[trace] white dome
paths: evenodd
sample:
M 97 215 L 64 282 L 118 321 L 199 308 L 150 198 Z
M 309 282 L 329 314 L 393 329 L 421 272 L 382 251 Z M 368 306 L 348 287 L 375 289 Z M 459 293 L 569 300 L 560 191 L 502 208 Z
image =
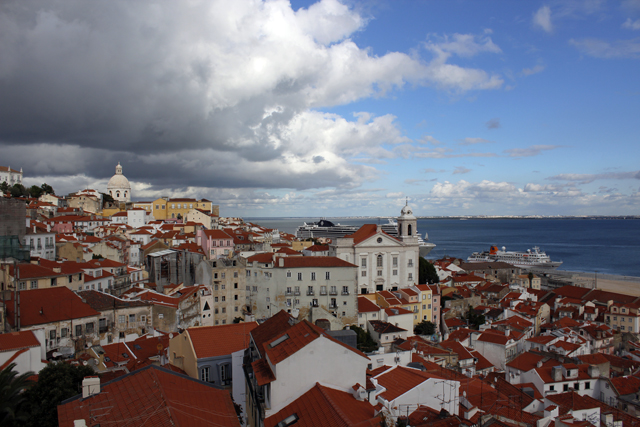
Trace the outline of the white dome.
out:
M 116 173 L 109 181 L 107 187 L 108 192 L 115 200 L 120 201 L 127 202 L 131 201 L 131 187 L 130 183 L 126 177 L 122 173 L 122 167 L 119 162 L 116 168 Z
M 407 218 L 415 218 L 413 215 L 412 209 L 407 204 L 402 208 L 401 212 L 401 216 Z

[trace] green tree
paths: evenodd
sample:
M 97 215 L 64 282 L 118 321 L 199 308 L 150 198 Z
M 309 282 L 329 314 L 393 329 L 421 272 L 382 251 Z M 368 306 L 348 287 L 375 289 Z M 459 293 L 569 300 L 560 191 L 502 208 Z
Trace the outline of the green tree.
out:
M 439 283 L 439 278 L 434 265 L 424 258 L 419 256 L 419 284 L 434 283 Z
M 37 186 L 38 185 L 33 185 L 28 190 L 31 197 L 35 198 L 39 198 L 43 193 L 43 192 L 42 188 Z
M 414 334 L 417 335 L 432 335 L 436 332 L 435 325 L 435 324 L 429 321 L 424 320 L 414 326 Z
M 4 182 L 0 183 L 0 192 L 1 190 L 3 194 L 8 192 L 10 188 L 7 182 L 6 181 L 2 181 Z
M 233 323 L 239 323 L 244 322 L 244 318 L 240 317 L 236 317 L 233 319 Z
M 92 259 L 102 259 L 103 257 L 99 254 L 92 254 Z
M 74 365 L 66 363 L 50 363 L 39 373 L 38 382 L 32 387 L 25 392 L 25 398 L 29 401 L 30 416 L 25 426 L 56 427 L 58 423 L 57 407 L 62 401 L 82 393 L 82 382 L 85 376 L 97 375 L 90 366 Z
M 49 185 L 45 183 L 43 183 L 40 188 L 41 188 L 43 194 L 51 194 L 55 195 L 55 192 L 53 188 Z
M 462 319 L 468 322 L 470 328 L 473 329 L 478 330 L 480 325 L 484 324 L 486 320 L 484 315 L 477 311 L 471 306 L 469 306 L 469 309 L 465 315 L 463 315 Z
M 350 329 L 355 331 L 357 335 L 357 347 L 360 351 L 365 352 L 371 352 L 377 350 L 379 346 L 372 337 L 369 332 L 355 325 L 351 325 Z
M 0 426 L 14 426 L 23 425 L 29 416 L 28 407 L 28 401 L 24 392 L 33 385 L 33 381 L 29 380 L 30 376 L 34 375 L 32 371 L 19 375 L 14 369 L 16 363 L 12 363 L 0 372 Z
M 21 184 L 14 184 L 12 188 L 11 186 L 10 192 L 12 197 L 28 197 L 29 195 L 29 191 Z
M 101 193 L 103 197 L 103 208 L 105 204 L 106 205 L 116 202 L 115 201 L 111 195 L 110 195 L 106 193 Z

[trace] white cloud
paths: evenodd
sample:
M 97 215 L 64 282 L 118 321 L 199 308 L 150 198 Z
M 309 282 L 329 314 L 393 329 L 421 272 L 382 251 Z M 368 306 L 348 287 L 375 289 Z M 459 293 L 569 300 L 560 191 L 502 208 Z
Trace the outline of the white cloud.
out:
M 570 173 L 560 174 L 546 178 L 549 180 L 570 181 L 582 184 L 586 184 L 598 180 L 627 180 L 631 179 L 640 180 L 640 171 L 634 171 L 630 172 L 611 172 L 596 174 L 580 174 Z
M 506 154 L 511 157 L 530 157 L 540 155 L 544 151 L 554 150 L 555 149 L 560 148 L 560 146 L 550 145 L 536 145 L 525 148 L 519 148 L 509 149 L 502 151 Z
M 440 53 L 443 52 L 452 53 L 462 57 L 471 57 L 483 52 L 494 53 L 502 53 L 501 49 L 494 43 L 490 37 L 486 36 L 478 36 L 470 34 L 460 34 L 456 33 L 450 36 L 446 35 L 438 38 L 434 37 L 437 41 L 433 42 L 427 42 L 425 45 L 427 49 Z M 485 30 L 485 34 L 491 34 Z
M 480 144 L 493 143 L 494 141 L 487 140 L 482 138 L 479 138 L 467 137 L 459 144 L 464 145 L 471 145 Z
M 598 39 L 588 38 L 590 39 L 582 39 L 578 40 L 572 39 L 568 42 L 577 48 L 581 53 L 598 58 L 610 59 L 613 58 L 640 58 L 640 38 L 637 38 L 629 40 L 619 40 L 612 43 Z
M 472 170 L 462 166 L 457 166 L 453 172 L 451 173 L 454 174 L 465 174 L 471 172 L 471 171 Z
M 553 26 L 551 20 L 551 10 L 548 5 L 543 6 L 534 13 L 532 21 L 535 27 L 539 27 L 547 33 L 551 33 L 553 30 Z
M 543 71 L 544 71 L 545 67 L 544 65 L 539 64 L 531 68 L 526 68 L 521 71 L 524 76 L 528 76 L 539 73 Z
M 640 30 L 640 19 L 634 21 L 630 18 L 629 18 L 622 24 L 622 28 L 624 28 L 634 30 Z

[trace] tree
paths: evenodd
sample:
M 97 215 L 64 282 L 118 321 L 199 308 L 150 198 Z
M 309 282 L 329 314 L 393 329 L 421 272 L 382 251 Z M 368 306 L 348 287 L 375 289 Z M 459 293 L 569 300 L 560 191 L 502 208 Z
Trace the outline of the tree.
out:
M 439 278 L 434 265 L 424 258 L 419 256 L 419 284 L 434 283 L 439 283 Z
M 8 192 L 10 188 L 7 182 L 6 181 L 2 181 L 4 182 L 0 183 L 0 190 L 3 194 Z
M 532 281 L 534 277 L 534 274 L 531 272 L 529 272 L 528 275 L 529 284 L 529 288 L 532 288 Z
M 30 376 L 35 374 L 32 372 L 28 372 L 18 375 L 18 372 L 14 371 L 15 363 L 11 363 L 4 369 L 0 373 L 0 426 L 13 426 L 22 425 L 28 419 L 29 415 L 27 405 L 28 401 L 25 395 L 24 391 L 33 385 L 33 381 L 29 380 Z
M 38 185 L 33 185 L 28 190 L 31 197 L 35 198 L 39 198 L 43 193 L 42 188 L 37 186 Z
M 379 346 L 372 337 L 370 333 L 359 327 L 355 325 L 351 325 L 350 329 L 355 331 L 357 335 L 357 347 L 360 351 L 365 352 L 371 352 L 377 350 Z
M 43 194 L 51 194 L 55 195 L 55 192 L 53 188 L 49 185 L 45 183 L 43 183 L 40 188 L 41 188 Z
M 433 335 L 436 331 L 435 324 L 429 321 L 424 320 L 414 326 L 414 334 L 417 335 Z
M 462 319 L 468 322 L 470 328 L 473 329 L 478 330 L 480 325 L 485 324 L 485 315 L 478 312 L 471 306 L 469 306 L 469 310 L 467 311 L 466 315 L 463 315 Z
M 244 322 L 244 318 L 240 317 L 236 317 L 233 319 L 233 323 L 239 323 Z
M 29 401 L 30 416 L 26 424 L 27 426 L 56 427 L 58 423 L 57 407 L 62 401 L 82 393 L 82 382 L 84 377 L 96 375 L 92 368 L 88 366 L 78 365 L 72 365 L 68 363 L 60 362 L 62 363 L 50 363 L 44 369 L 40 371 L 37 383 L 25 392 L 25 398 Z
M 29 191 L 21 184 L 14 184 L 12 188 L 11 186 L 10 192 L 12 197 L 28 197 L 29 195 Z
M 110 204 L 114 203 L 115 201 L 112 196 L 106 193 L 101 193 L 103 198 L 103 207 Z

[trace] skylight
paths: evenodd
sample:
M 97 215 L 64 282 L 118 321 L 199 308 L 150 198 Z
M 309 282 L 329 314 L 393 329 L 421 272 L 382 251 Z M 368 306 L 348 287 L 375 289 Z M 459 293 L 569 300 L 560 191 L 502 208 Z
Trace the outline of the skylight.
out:
M 275 347 L 289 338 L 288 334 L 286 334 L 278 338 L 269 344 L 270 348 L 274 348 Z

